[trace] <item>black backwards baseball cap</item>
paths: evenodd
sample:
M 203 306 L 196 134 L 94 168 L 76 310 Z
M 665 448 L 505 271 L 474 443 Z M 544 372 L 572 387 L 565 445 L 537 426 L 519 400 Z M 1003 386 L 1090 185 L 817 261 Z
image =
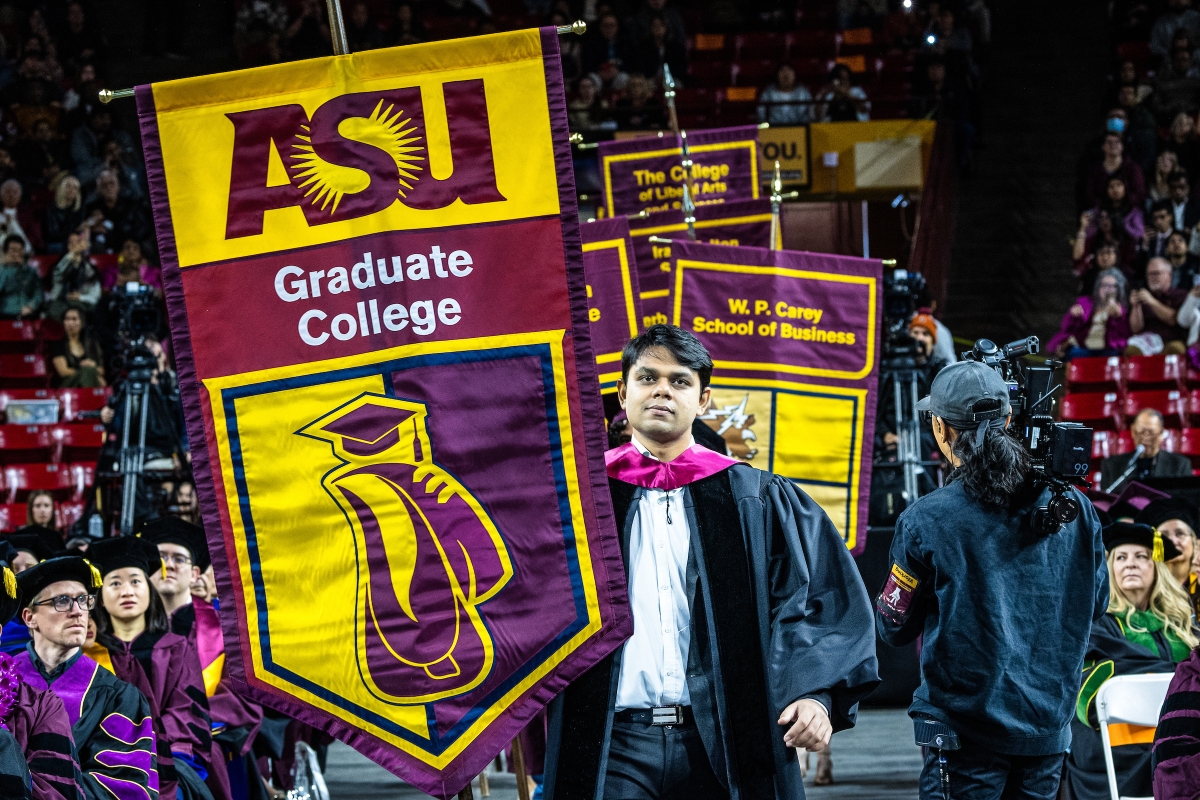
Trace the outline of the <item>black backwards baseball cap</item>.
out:
M 919 401 L 916 407 L 917 412 L 928 412 L 943 419 L 953 428 L 960 431 L 975 430 L 975 445 L 979 448 L 988 428 L 1002 428 L 1011 412 L 1008 385 L 996 370 L 982 363 L 968 360 L 955 363 L 943 368 L 934 379 L 929 395 Z

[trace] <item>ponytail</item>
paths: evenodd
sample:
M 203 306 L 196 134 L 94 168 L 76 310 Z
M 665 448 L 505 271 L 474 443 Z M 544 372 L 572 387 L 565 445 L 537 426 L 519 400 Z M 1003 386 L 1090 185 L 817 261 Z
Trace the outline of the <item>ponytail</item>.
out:
M 976 446 L 976 430 L 956 431 L 951 451 L 962 463 L 949 475 L 949 481 L 961 480 L 967 494 L 985 506 L 997 509 L 1009 507 L 1012 496 L 1025 485 L 1031 466 L 1030 457 L 1022 445 L 1002 427 L 987 427 L 981 446 Z

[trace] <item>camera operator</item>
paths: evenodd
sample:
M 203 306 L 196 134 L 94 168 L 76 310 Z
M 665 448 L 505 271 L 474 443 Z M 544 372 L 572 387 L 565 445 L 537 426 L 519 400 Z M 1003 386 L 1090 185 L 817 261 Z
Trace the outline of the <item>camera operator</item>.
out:
M 48 311 L 49 316 L 60 321 L 69 307 L 76 306 L 89 315 L 94 312 L 101 298 L 102 290 L 101 280 L 89 259 L 90 239 L 88 229 L 83 227 L 68 236 L 66 253 L 54 268 Z
M 918 383 L 918 393 L 923 394 L 928 392 L 934 378 L 949 363 L 937 353 L 938 327 L 933 317 L 926 313 L 917 313 L 908 325 L 908 334 L 914 344 L 913 355 L 914 369 Z M 883 391 L 880 398 L 876 432 L 876 447 L 889 451 L 897 448 L 898 438 L 895 428 L 895 392 Z M 928 458 L 936 449 L 936 443 L 930 431 L 923 431 L 921 439 L 923 455 Z
M 1069 727 L 1092 623 L 1104 615 L 1108 602 L 1108 580 L 1099 520 L 1092 505 L 1074 487 L 1064 490 L 1080 507 L 1078 516 L 1050 535 L 1034 530 L 1034 509 L 1047 501 L 1052 491 L 1035 480 L 1030 455 L 1007 430 L 1012 414 L 1008 385 L 994 368 L 976 361 L 963 361 L 942 369 L 917 410 L 930 416 L 938 447 L 954 468 L 947 485 L 917 500 L 899 517 L 890 553 L 891 571 L 876 604 L 877 630 L 886 643 L 900 647 L 922 636 L 921 663 L 922 681 L 910 707 L 919 744 L 927 746 L 919 793 L 921 798 L 1056 798 L 1064 754 L 1071 742 Z
M 167 357 L 161 343 L 155 338 L 148 336 L 143 340 L 153 363 L 149 386 L 144 469 L 151 471 L 172 471 L 180 466 L 181 459 L 188 457 L 180 397 L 175 372 L 170 369 Z M 116 388 L 108 403 L 100 412 L 100 420 L 120 439 L 127 399 L 128 381 L 124 379 Z M 136 428 L 131 433 L 131 441 L 136 438 Z

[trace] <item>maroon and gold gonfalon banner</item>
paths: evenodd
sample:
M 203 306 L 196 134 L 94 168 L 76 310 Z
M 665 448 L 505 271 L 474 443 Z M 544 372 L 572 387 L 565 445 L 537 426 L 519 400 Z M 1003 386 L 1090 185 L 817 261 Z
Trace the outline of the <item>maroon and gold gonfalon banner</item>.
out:
M 576 208 L 557 36 L 550 28 L 334 57 L 137 88 L 137 100 L 194 468 L 221 596 L 228 681 L 261 702 L 338 736 L 424 791 L 446 797 L 468 783 L 564 686 L 618 646 L 632 629 L 604 471 L 603 425 Z

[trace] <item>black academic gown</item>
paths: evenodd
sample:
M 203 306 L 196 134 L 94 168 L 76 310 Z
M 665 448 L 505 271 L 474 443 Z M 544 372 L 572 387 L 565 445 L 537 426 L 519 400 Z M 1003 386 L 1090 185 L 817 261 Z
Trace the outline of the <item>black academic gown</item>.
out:
M 736 465 L 686 486 L 685 498 L 691 535 L 687 576 L 692 636 L 686 677 L 697 727 L 715 773 L 736 800 L 802 800 L 804 793 L 795 751 L 783 744 L 784 729 L 775 723 L 785 706 L 806 696 L 820 700 L 829 710 L 834 732 L 854 726 L 858 702 L 879 684 L 872 609 L 863 583 L 841 538 L 822 509 L 790 481 L 745 465 Z M 547 800 L 594 800 L 602 795 L 620 668 L 622 647 L 567 688 L 551 705 L 545 778 Z M 621 545 L 625 558 L 641 488 L 610 478 L 615 518 L 620 521 Z

